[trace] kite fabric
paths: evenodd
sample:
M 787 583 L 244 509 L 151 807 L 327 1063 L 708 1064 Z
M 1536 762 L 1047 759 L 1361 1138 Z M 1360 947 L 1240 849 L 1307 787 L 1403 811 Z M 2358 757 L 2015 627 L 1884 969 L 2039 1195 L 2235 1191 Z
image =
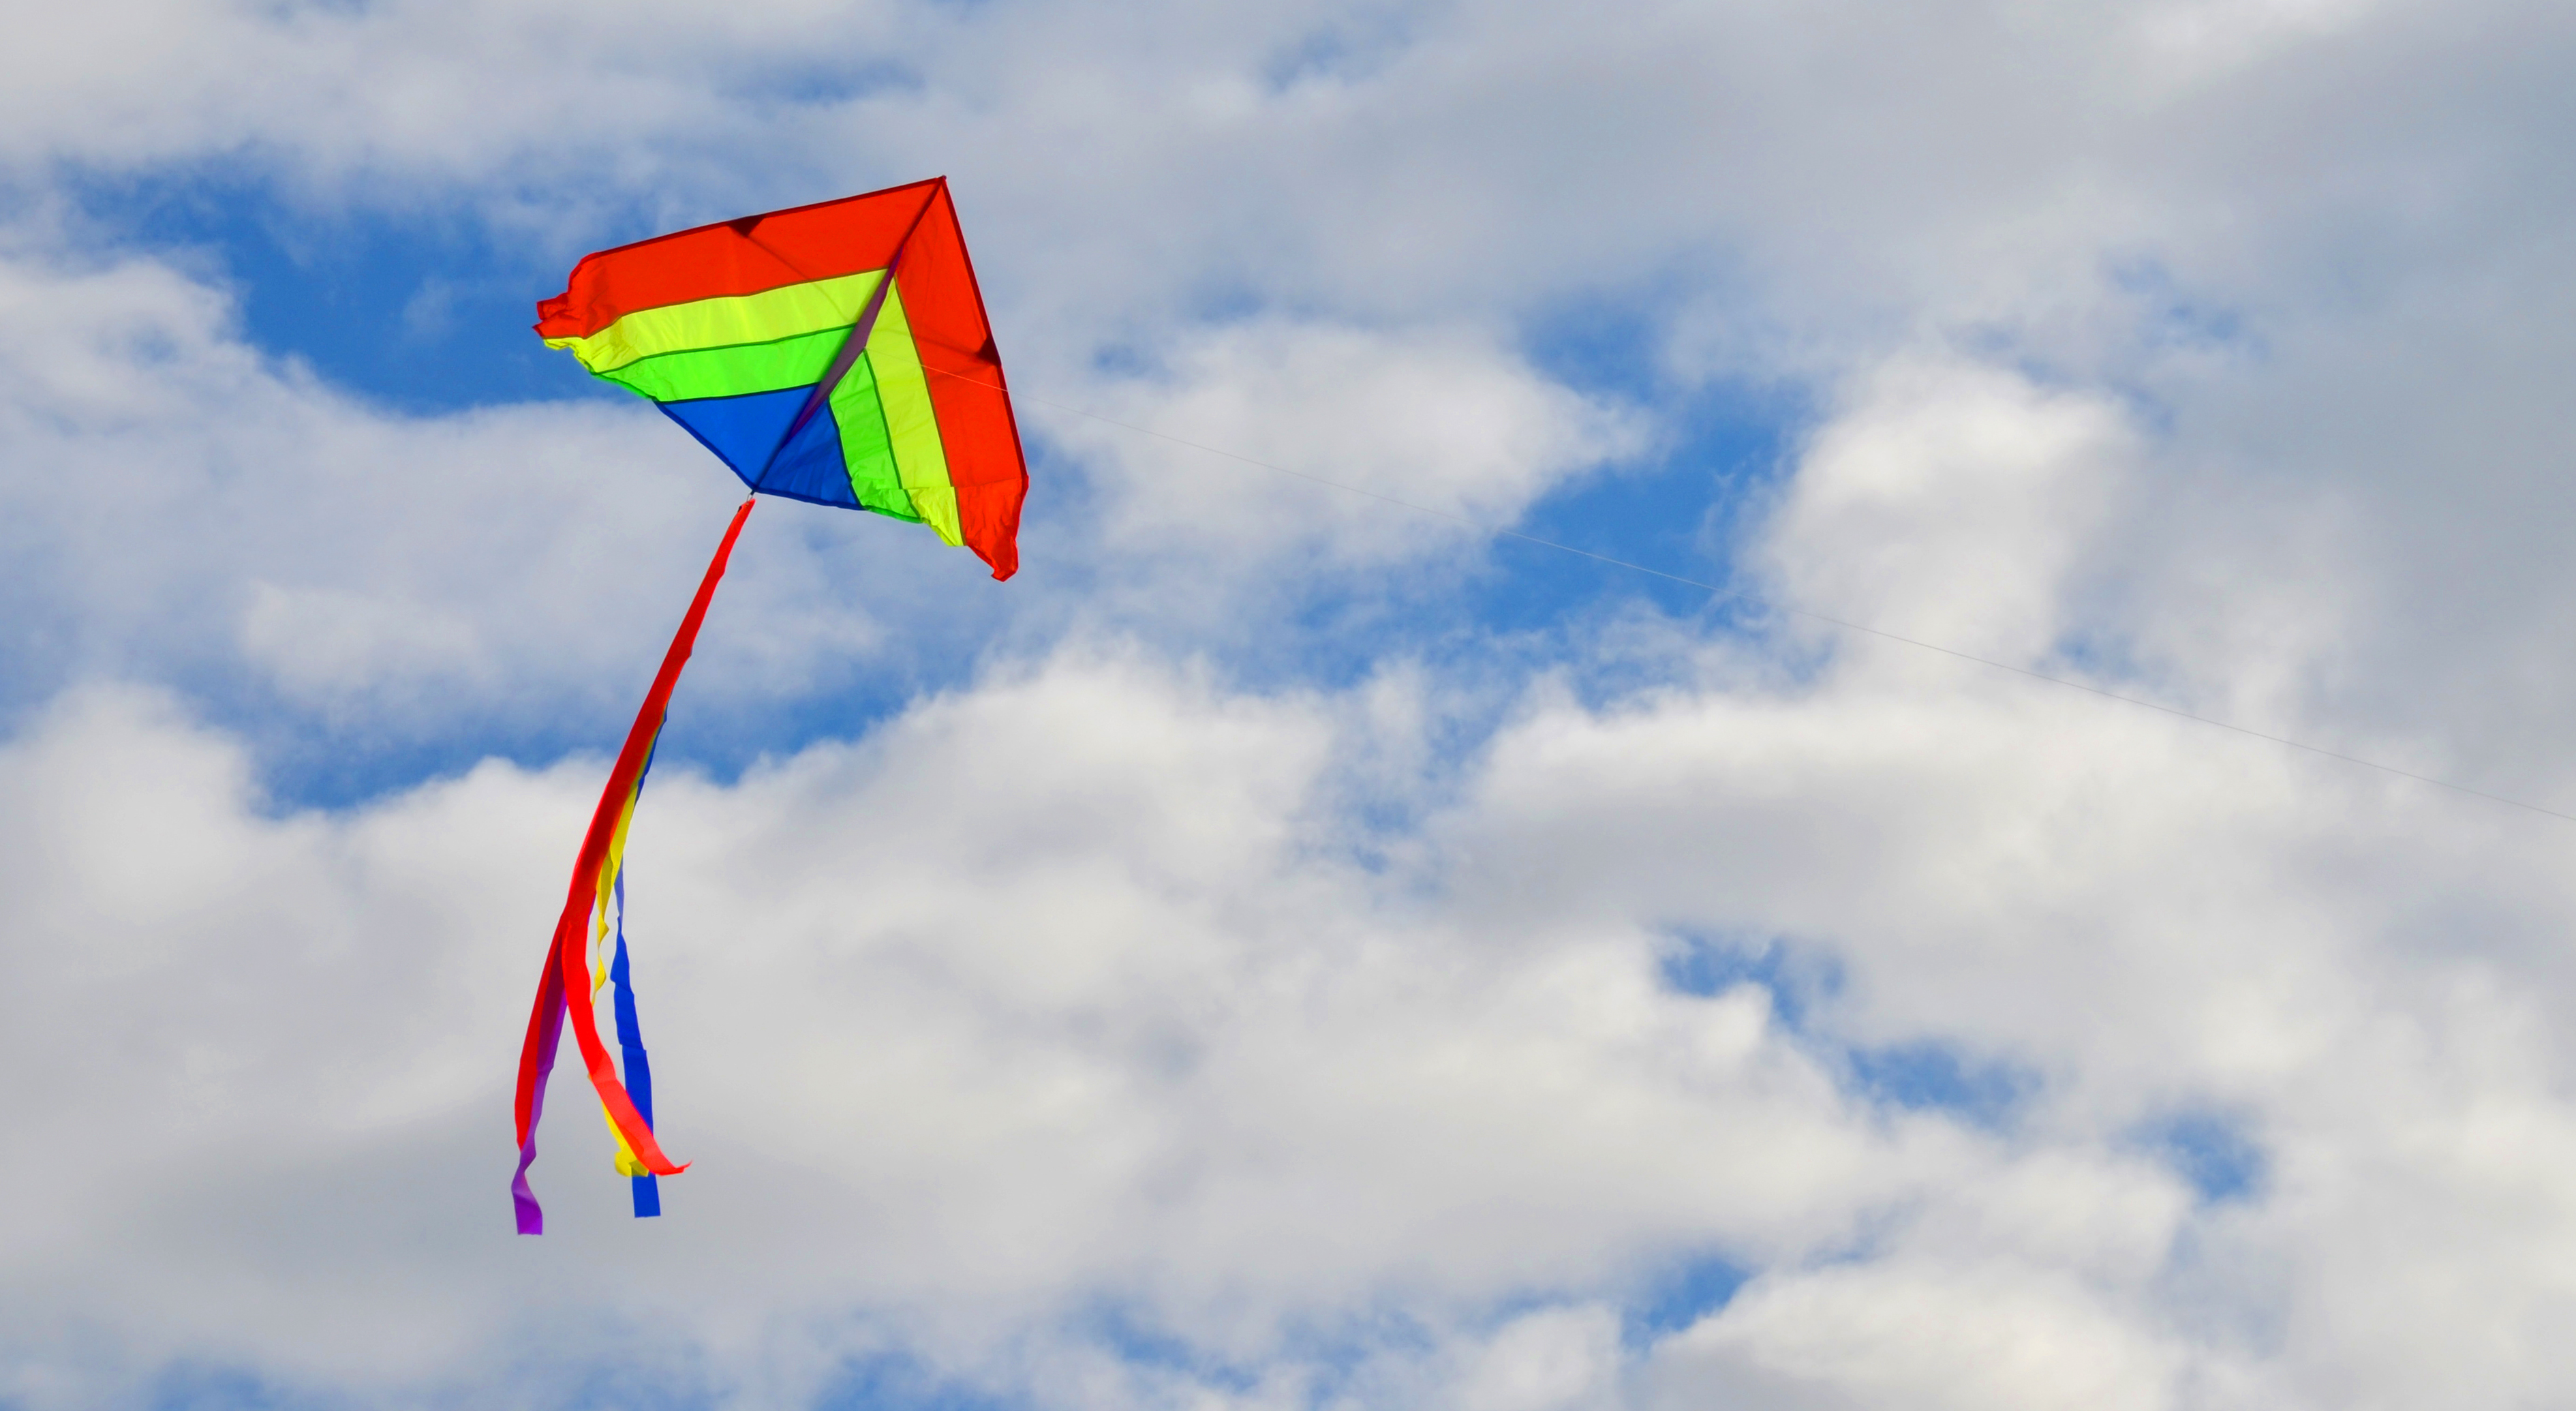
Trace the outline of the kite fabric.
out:
M 753 491 L 926 523 L 948 544 L 969 546 L 1001 580 L 1016 570 L 1015 534 L 1027 474 L 998 358 L 944 178 L 858 197 L 702 227 L 587 256 L 574 268 L 565 293 L 540 304 L 537 331 L 550 347 L 569 350 L 592 374 L 646 396 L 730 466 Z
M 762 494 L 872 512 L 928 526 L 946 543 L 971 548 L 999 580 L 1016 572 L 1016 532 L 1028 478 L 1002 371 L 944 177 L 874 193 L 687 230 L 583 257 L 560 296 L 540 302 L 537 332 L 597 376 L 642 394 L 724 461 L 748 486 L 628 734 L 585 835 L 538 989 L 521 1055 L 514 1112 L 520 1159 L 511 1186 L 519 1233 L 542 1234 L 544 1217 L 528 1181 L 546 1089 L 567 1015 L 640 1217 L 660 1214 L 658 1177 L 680 1173 L 655 1138 L 651 1080 L 636 1007 L 624 921 L 626 837 L 675 687 L 751 509 Z M 623 1074 L 602 1041 L 596 1009 L 601 988 L 609 985 Z

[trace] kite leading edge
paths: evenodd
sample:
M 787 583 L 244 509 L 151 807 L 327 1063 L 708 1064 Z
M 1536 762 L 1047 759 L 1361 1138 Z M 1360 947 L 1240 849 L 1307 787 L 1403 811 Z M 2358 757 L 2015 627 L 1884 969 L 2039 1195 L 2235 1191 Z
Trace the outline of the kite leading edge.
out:
M 659 1214 L 658 1176 L 681 1172 L 659 1147 L 623 924 L 625 838 L 675 686 L 746 519 L 762 493 L 926 524 L 946 543 L 971 548 L 1000 580 L 1016 572 L 1016 531 L 1028 479 L 1003 374 L 944 177 L 882 191 L 688 230 L 583 257 L 562 294 L 540 303 L 537 333 L 599 377 L 644 395 L 728 465 L 748 486 L 628 734 L 586 833 L 539 985 L 521 1057 L 514 1113 L 521 1156 L 511 1186 L 520 1234 L 542 1234 L 543 1213 L 526 1179 L 565 1016 L 615 1141 L 617 1169 L 632 1178 L 635 1215 Z M 624 1077 L 598 1033 L 597 992 L 610 984 Z

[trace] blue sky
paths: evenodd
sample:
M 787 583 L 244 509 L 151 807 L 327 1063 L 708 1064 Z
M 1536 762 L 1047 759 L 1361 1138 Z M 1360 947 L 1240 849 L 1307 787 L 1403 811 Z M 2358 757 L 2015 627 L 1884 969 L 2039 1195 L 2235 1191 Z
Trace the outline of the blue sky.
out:
M 2569 812 L 2565 514 L 2567 16 L 2514 0 L 1629 7 L 1608 22 L 1542 5 L 651 4 L 106 4 L 19 16 L 0 92 L 0 1070 L 0 1115 L 28 1153 L 0 1222 L 0 1407 L 1618 1408 L 2531 1406 L 2576 1392 L 2559 1326 L 2575 1220 L 2564 825 L 1857 632 L 1835 618 Z M 1032 451 L 1022 573 L 1006 585 L 913 527 L 781 501 L 758 510 L 682 687 L 632 845 L 632 936 L 666 1144 L 693 1166 L 636 1222 L 574 1073 L 560 1074 L 536 1172 L 550 1233 L 510 1234 L 508 1088 L 540 943 L 600 777 L 739 489 L 685 434 L 538 344 L 526 325 L 581 253 L 664 230 L 945 173 L 952 180 Z

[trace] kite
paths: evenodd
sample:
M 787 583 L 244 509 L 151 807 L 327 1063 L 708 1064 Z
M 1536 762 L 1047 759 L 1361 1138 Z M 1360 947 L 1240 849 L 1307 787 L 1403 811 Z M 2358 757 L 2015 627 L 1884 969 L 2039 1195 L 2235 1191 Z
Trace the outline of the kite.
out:
M 762 494 L 868 512 L 925 525 L 949 545 L 971 548 L 1000 580 L 1017 571 L 1016 534 L 1028 477 L 1002 370 L 944 177 L 883 191 L 695 228 L 584 256 L 562 294 L 539 303 L 536 329 L 549 347 L 570 351 L 591 374 L 645 396 L 733 470 L 747 487 L 624 742 L 579 853 L 523 1042 L 514 1109 L 520 1157 L 511 1188 L 520 1234 L 542 1234 L 544 1216 L 528 1182 L 545 1092 L 566 1017 L 616 1143 L 616 1169 L 630 1177 L 636 1216 L 659 1214 L 658 1177 L 681 1172 L 655 1139 L 649 1067 L 637 1016 L 623 923 L 625 838 L 676 685 L 747 517 Z M 602 1043 L 595 1011 L 600 988 L 609 985 L 624 1077 Z

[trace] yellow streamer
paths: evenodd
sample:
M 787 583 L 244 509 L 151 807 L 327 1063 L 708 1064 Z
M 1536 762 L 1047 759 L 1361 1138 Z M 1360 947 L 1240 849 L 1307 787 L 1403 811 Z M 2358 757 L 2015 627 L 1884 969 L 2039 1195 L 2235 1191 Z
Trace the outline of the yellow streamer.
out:
M 614 903 L 617 881 L 622 874 L 623 852 L 643 782 L 639 779 L 635 790 L 630 793 L 621 811 L 597 877 L 593 928 L 588 950 L 588 967 L 592 983 L 587 1002 L 596 1005 L 598 992 L 610 979 L 610 958 L 604 954 L 603 943 L 611 931 L 611 908 Z M 612 1163 L 622 1175 L 641 1176 L 651 1173 L 634 1152 L 615 1120 L 603 1104 L 601 1111 L 617 1149 Z

